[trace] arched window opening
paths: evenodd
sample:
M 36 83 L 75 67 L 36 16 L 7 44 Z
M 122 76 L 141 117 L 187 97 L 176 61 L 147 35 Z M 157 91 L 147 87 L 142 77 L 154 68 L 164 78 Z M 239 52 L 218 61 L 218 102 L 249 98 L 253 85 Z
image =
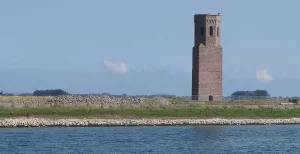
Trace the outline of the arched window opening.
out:
M 217 27 L 217 35 L 218 37 L 220 32 L 219 31 L 219 27 Z
M 201 36 L 204 36 L 204 27 L 201 27 Z
M 214 27 L 210 26 L 210 36 L 213 36 L 213 28 Z

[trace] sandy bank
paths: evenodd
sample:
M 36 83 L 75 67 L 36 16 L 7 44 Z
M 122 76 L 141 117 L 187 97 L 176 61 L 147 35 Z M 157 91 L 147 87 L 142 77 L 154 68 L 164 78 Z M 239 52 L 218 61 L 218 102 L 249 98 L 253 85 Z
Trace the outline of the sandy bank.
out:
M 221 119 L 217 118 L 209 119 L 178 119 L 174 120 L 160 119 L 64 119 L 30 118 L 7 118 L 3 119 L 0 119 L 0 128 L 9 127 L 77 127 L 100 126 L 161 126 L 184 125 L 258 125 L 279 124 L 300 124 L 300 118 L 282 119 Z

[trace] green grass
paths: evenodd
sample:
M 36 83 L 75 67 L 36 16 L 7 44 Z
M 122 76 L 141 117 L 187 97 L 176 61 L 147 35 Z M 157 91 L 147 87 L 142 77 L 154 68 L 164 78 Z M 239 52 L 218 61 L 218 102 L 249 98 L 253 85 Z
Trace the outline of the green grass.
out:
M 42 116 L 65 117 L 98 117 L 100 118 L 112 116 L 122 118 L 179 118 L 283 118 L 300 117 L 300 109 L 268 109 L 264 108 L 258 109 L 232 108 L 217 109 L 201 108 L 122 108 L 83 108 L 67 108 L 60 107 L 56 108 L 0 108 L 0 117 L 7 117 L 30 116 Z

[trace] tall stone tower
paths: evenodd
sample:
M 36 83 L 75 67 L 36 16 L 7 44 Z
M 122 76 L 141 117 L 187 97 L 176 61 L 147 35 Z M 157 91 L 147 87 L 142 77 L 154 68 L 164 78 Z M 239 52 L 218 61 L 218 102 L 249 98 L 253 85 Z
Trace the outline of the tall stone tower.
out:
M 221 100 L 222 98 L 222 52 L 222 48 L 220 42 L 220 37 L 221 15 L 219 14 L 194 14 L 194 44 L 193 51 L 192 82 L 192 100 L 210 101 L 217 100 Z

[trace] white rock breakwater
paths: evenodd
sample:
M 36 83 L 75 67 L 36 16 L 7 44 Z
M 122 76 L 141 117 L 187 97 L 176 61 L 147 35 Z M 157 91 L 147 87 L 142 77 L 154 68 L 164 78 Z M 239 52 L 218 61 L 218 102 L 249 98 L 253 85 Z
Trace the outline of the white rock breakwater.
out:
M 300 118 L 280 119 L 221 119 L 217 118 L 209 119 L 178 119 L 174 120 L 168 119 L 62 119 L 40 118 L 7 118 L 3 119 L 0 119 L 0 128 L 7 127 L 78 127 L 101 126 L 160 126 L 183 125 L 259 125 L 280 124 L 300 124 Z

